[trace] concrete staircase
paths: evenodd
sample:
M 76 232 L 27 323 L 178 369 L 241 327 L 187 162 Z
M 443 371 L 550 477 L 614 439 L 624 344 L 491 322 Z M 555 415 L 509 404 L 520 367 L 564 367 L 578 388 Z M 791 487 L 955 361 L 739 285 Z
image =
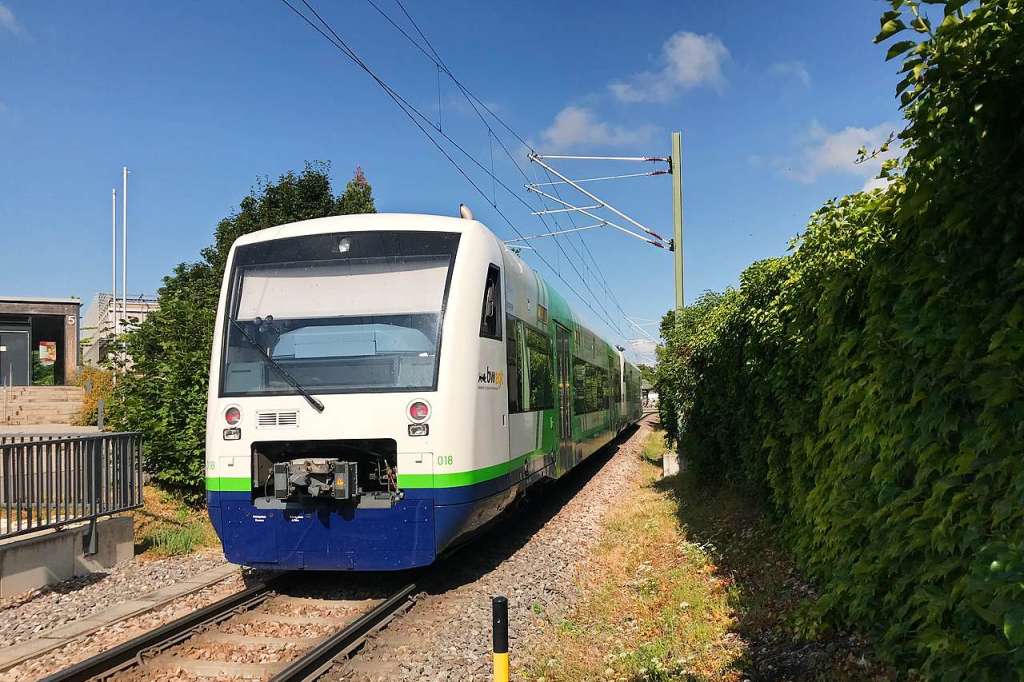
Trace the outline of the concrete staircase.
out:
M 33 386 L 31 387 L 12 387 L 0 388 L 0 426 L 20 426 L 54 424 L 71 424 L 82 408 L 84 393 L 83 387 L 71 386 Z

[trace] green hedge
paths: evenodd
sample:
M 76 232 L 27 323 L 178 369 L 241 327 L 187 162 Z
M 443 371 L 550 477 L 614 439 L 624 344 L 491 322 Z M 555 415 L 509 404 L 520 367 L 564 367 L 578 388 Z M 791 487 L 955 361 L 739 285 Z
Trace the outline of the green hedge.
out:
M 755 263 L 742 274 L 739 290 L 705 296 L 679 322 L 667 316 L 657 378 L 671 432 L 696 472 L 707 478 L 731 478 L 763 489 L 778 509 L 799 560 L 822 587 L 808 623 L 850 625 L 873 631 L 883 652 L 901 668 L 917 668 L 926 679 L 1024 680 L 1024 213 L 1024 2 L 1004 0 L 961 11 L 962 2 L 927 3 L 931 18 L 914 3 L 896 1 L 883 18 L 880 40 L 916 33 L 923 41 L 901 40 L 889 48 L 889 58 L 903 57 L 905 80 L 897 87 L 908 122 L 899 140 L 906 153 L 887 190 L 833 200 L 816 213 L 787 257 Z

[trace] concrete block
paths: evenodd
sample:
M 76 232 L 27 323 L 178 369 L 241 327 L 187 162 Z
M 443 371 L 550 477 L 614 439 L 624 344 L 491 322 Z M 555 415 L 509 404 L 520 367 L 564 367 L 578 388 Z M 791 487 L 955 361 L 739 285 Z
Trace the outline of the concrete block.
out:
M 196 588 L 195 584 L 188 582 L 180 582 L 167 585 L 145 595 L 145 599 L 149 601 L 160 602 L 182 595 Z
M 47 533 L 46 535 L 30 537 L 22 541 L 0 546 L 0 596 L 4 598 L 39 588 L 45 585 L 67 580 L 75 575 L 75 555 L 78 548 L 75 535 L 66 533 Z
M 40 638 L 6 646 L 0 649 L 0 670 L 3 670 L 25 659 L 34 657 L 52 648 L 53 648 L 53 640 Z
M 158 603 L 147 598 L 141 598 L 114 605 L 103 611 L 103 617 L 109 623 L 135 614 L 150 609 Z
M 106 620 L 105 616 L 94 616 L 77 620 L 58 627 L 39 636 L 44 639 L 55 640 L 67 640 L 95 630 L 106 624 Z
M 130 516 L 104 518 L 97 523 L 98 553 L 91 556 L 86 556 L 88 533 L 88 525 L 76 529 L 80 534 L 79 553 L 76 557 L 76 575 L 84 575 L 114 566 L 118 563 L 132 559 L 134 555 L 133 520 Z
M 117 563 L 129 560 L 134 556 L 133 519 L 129 516 L 104 518 L 97 523 L 98 553 L 91 556 L 85 556 L 88 523 L 77 524 L 59 531 L 50 530 L 0 543 L 0 597 L 12 596 L 71 578 L 110 568 Z
M 680 471 L 680 463 L 678 454 L 667 450 L 663 455 L 663 476 L 672 476 L 677 475 Z

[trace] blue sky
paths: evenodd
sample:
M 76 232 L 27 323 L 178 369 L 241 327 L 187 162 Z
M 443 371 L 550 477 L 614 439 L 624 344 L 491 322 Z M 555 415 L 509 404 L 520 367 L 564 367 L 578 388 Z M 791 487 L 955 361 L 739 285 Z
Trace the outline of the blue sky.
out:
M 90 297 L 110 286 L 110 189 L 119 186 L 121 165 L 129 166 L 129 292 L 154 292 L 175 263 L 196 259 L 218 220 L 228 214 L 260 176 L 274 177 L 313 159 L 329 160 L 339 190 L 359 164 L 372 182 L 379 210 L 454 214 L 462 201 L 503 238 L 515 237 L 507 225 L 374 83 L 277 0 L 155 3 L 0 0 L 0 294 Z M 551 3 L 407 2 L 406 7 L 455 75 L 541 153 L 666 155 L 673 129 L 684 131 L 686 298 L 735 284 L 742 269 L 755 260 L 779 254 L 825 199 L 862 189 L 878 166 L 853 166 L 856 147 L 880 143 L 901 121 L 893 94 L 896 68 L 872 42 L 885 2 L 682 2 L 635 5 L 615 2 Z M 317 2 L 316 6 L 344 39 L 406 99 L 434 120 L 438 114 L 437 69 L 364 0 Z M 658 319 L 673 303 L 671 255 L 606 228 L 582 234 L 623 311 L 639 320 Z M 517 190 L 524 182 L 450 81 L 443 79 L 440 112 L 442 129 L 487 167 L 494 147 L 496 176 Z M 533 243 L 570 284 L 563 284 L 529 251 L 525 256 L 559 288 L 581 290 L 597 312 L 574 300 L 584 317 L 619 341 L 636 338 L 590 268 L 580 270 L 596 296 L 590 296 L 553 239 Z M 671 235 L 670 180 L 664 176 L 593 184 L 601 196 L 662 235 Z M 524 206 L 497 187 L 497 205 L 526 236 L 547 230 Z M 637 171 L 635 165 L 562 161 L 555 166 L 575 178 Z M 524 148 L 495 123 L 495 130 L 528 173 Z M 375 0 L 383 10 L 415 36 L 394 0 Z M 492 180 L 458 157 L 488 195 Z M 562 245 L 571 256 L 584 246 L 564 236 Z

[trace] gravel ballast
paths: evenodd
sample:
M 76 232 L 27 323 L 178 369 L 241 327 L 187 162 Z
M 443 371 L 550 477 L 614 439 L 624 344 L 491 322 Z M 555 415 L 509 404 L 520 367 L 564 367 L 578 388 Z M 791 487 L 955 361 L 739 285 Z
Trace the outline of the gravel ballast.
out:
M 221 581 L 188 595 L 176 599 L 164 606 L 142 614 L 120 620 L 53 650 L 0 673 L 0 682 L 19 682 L 39 679 L 122 643 L 193 611 L 202 608 L 246 587 L 244 576 L 240 571 Z
M 204 552 L 191 555 L 143 562 L 131 561 L 121 563 L 108 570 L 72 579 L 0 601 L 0 646 L 6 646 L 38 637 L 59 626 L 97 614 L 118 604 L 141 597 L 159 588 L 192 578 L 203 571 L 224 564 L 224 558 L 220 552 Z
M 532 495 L 530 501 L 458 553 L 436 565 L 420 582 L 424 592 L 413 609 L 370 640 L 362 652 L 351 660 L 339 664 L 326 676 L 326 680 L 379 681 L 406 679 L 429 680 L 489 680 L 491 641 L 491 597 L 504 594 L 509 600 L 510 654 L 517 668 L 525 668 L 531 640 L 539 634 L 546 621 L 557 622 L 577 598 L 576 568 L 599 540 L 602 521 L 608 511 L 629 501 L 623 497 L 623 482 L 632 478 L 639 466 L 639 453 L 649 428 L 645 422 L 626 439 L 611 447 L 611 453 L 597 453 L 560 482 Z

